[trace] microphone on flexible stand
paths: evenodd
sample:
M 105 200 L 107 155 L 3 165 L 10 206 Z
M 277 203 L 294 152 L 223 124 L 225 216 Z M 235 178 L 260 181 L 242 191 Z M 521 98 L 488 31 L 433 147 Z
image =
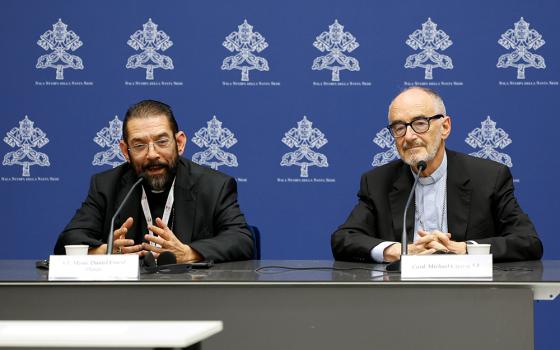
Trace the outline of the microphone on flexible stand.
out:
M 108 237 L 107 244 L 107 255 L 111 255 L 112 254 L 114 235 L 114 222 L 116 217 L 120 212 L 130 196 L 133 191 L 144 179 L 144 173 L 141 173 L 138 177 L 138 179 L 132 186 L 117 209 L 111 220 Z
M 407 242 L 406 221 L 408 208 L 410 204 L 422 171 L 426 169 L 427 165 L 425 161 L 419 161 L 416 166 L 418 170 L 418 173 L 414 175 L 415 179 L 414 183 L 407 200 L 404 211 L 401 244 L 401 257 L 407 254 L 408 250 L 407 246 Z M 400 259 L 387 265 L 386 270 L 393 272 L 399 272 L 401 269 L 401 261 Z

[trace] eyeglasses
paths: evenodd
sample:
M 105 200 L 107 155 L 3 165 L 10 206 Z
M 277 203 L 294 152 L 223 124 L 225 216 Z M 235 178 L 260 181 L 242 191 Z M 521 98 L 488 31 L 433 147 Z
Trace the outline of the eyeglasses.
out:
M 151 144 L 155 151 L 161 151 L 166 150 L 170 147 L 172 143 L 170 139 L 166 138 L 161 139 L 147 143 L 136 143 L 127 149 L 135 155 L 145 155 L 148 151 Z
M 407 128 L 409 125 L 414 132 L 419 134 L 424 133 L 428 131 L 430 127 L 430 121 L 439 119 L 444 117 L 444 115 L 439 114 L 431 117 L 418 117 L 408 123 L 400 121 L 395 122 L 387 126 L 388 129 L 395 138 L 402 137 L 406 134 Z

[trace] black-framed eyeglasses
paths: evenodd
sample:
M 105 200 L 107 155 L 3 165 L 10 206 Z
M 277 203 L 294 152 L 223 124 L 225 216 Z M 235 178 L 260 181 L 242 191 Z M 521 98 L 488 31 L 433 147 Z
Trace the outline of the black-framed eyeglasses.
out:
M 136 143 L 130 146 L 128 149 L 130 152 L 136 155 L 145 155 L 148 151 L 151 144 L 156 151 L 160 151 L 168 149 L 172 145 L 172 141 L 168 138 L 162 138 L 155 141 L 147 143 Z
M 441 114 L 430 117 L 418 117 L 414 118 L 411 122 L 407 123 L 400 121 L 395 122 L 387 126 L 388 129 L 395 138 L 403 137 L 406 133 L 408 125 L 410 126 L 414 132 L 419 134 L 424 133 L 428 131 L 430 127 L 430 121 L 439 119 L 445 116 Z

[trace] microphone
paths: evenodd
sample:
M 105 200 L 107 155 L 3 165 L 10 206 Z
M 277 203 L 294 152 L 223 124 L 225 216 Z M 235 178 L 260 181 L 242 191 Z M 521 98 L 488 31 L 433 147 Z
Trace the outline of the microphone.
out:
M 417 164 L 418 173 L 414 175 L 415 179 L 414 183 L 407 200 L 404 211 L 403 220 L 403 224 L 401 242 L 401 257 L 407 254 L 408 250 L 407 245 L 407 239 L 406 224 L 407 212 L 409 207 L 418 182 L 420 177 L 421 172 L 426 169 L 427 165 L 425 161 L 421 160 Z M 400 271 L 401 261 L 397 260 L 387 265 L 386 270 L 396 272 Z
M 154 273 L 171 274 L 177 274 L 187 272 L 189 272 L 194 269 L 208 269 L 214 266 L 213 260 L 209 260 L 197 262 L 185 263 L 177 263 L 176 255 L 170 251 L 163 251 L 158 257 L 157 262 L 151 253 L 144 255 L 143 260 L 143 269 L 142 273 L 146 273 L 150 274 Z
M 186 272 L 190 271 L 193 267 L 189 264 L 177 264 L 177 260 L 176 256 L 173 252 L 169 251 L 165 251 L 160 253 L 157 260 L 154 258 L 153 254 L 149 252 L 144 255 L 143 261 L 144 273 L 163 273 L 174 274 Z
M 157 262 L 158 266 L 162 266 L 174 264 L 177 264 L 177 260 L 176 256 L 173 252 L 169 251 L 163 251 L 158 257 Z
M 159 272 L 160 269 L 167 265 L 176 264 L 176 257 L 174 253 L 169 251 L 163 251 L 159 256 L 156 262 L 156 260 L 151 252 L 147 252 L 142 258 L 141 267 L 143 268 L 143 272 L 152 273 Z
M 144 179 L 144 173 L 142 173 L 138 176 L 138 180 L 133 184 L 131 188 L 126 195 L 120 205 L 117 209 L 111 220 L 109 231 L 109 233 L 107 243 L 107 255 L 111 255 L 112 254 L 114 234 L 114 222 L 116 217 L 120 212 L 130 196 L 133 191 Z
M 157 264 L 155 259 L 152 253 L 150 252 L 149 252 L 143 256 L 141 262 L 141 266 L 145 268 L 149 271 L 154 270 L 154 272 L 157 267 Z

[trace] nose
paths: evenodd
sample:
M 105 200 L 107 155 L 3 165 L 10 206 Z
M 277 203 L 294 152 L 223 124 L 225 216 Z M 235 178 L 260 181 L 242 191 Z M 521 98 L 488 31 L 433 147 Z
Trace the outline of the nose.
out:
M 417 135 L 415 131 L 413 130 L 411 125 L 408 125 L 406 129 L 406 132 L 403 138 L 406 141 L 411 141 L 416 139 L 417 137 Z
M 151 143 L 148 143 L 147 157 L 149 159 L 154 159 L 159 158 L 159 153 L 157 152 L 155 144 L 153 142 L 149 142 Z

